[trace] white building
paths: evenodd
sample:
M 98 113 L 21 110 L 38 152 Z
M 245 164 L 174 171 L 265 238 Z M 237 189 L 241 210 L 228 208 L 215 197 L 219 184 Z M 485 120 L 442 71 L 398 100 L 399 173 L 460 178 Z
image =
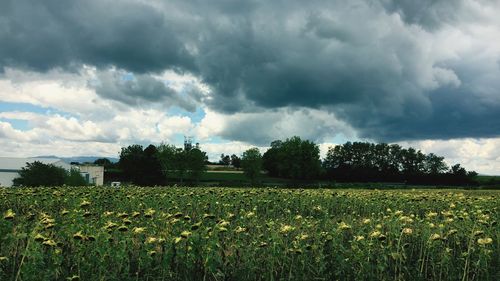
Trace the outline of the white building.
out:
M 78 168 L 80 172 L 87 182 L 88 183 L 97 186 L 102 186 L 104 181 L 104 168 L 103 166 L 91 165 L 78 165 Z
M 58 167 L 63 168 L 69 171 L 71 169 L 71 165 L 67 163 L 60 159 L 54 158 L 22 158 L 4 157 L 0 157 L 0 186 L 9 187 L 13 185 L 13 179 L 19 177 L 19 171 L 24 167 L 26 167 L 26 163 L 30 163 L 38 161 L 44 164 L 52 164 Z

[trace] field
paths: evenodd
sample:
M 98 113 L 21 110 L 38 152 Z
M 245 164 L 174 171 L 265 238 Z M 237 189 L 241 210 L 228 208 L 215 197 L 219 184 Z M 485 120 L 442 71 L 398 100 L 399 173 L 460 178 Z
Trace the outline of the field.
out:
M 159 188 L 124 187 L 120 189 L 62 187 L 32 189 L 0 188 L 0 280 L 499 280 L 499 219 L 500 191 L 431 190 L 383 191 L 374 190 L 300 189 Z

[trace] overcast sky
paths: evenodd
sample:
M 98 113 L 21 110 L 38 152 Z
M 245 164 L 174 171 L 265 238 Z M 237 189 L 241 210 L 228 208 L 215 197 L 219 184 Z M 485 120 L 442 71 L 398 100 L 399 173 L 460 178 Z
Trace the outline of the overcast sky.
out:
M 239 154 L 251 146 L 266 147 L 273 140 L 297 135 L 320 144 L 323 154 L 330 145 L 353 141 L 395 142 L 445 156 L 450 164 L 457 163 L 483 174 L 500 174 L 500 6 L 499 0 L 356 0 L 344 1 L 322 0 L 169 0 L 117 0 L 1 0 L 0 7 L 0 156 L 56 155 L 61 156 L 93 155 L 117 157 L 121 147 L 135 143 L 144 144 L 165 142 L 181 145 L 184 135 L 192 136 L 215 161 L 220 153 Z

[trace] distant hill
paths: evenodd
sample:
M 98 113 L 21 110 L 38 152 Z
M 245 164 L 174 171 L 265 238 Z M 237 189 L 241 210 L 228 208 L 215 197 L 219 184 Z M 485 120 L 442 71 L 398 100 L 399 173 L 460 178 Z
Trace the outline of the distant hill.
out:
M 119 161 L 119 159 L 117 158 L 112 157 L 92 156 L 83 156 L 63 157 L 59 157 L 54 155 L 50 155 L 48 156 L 36 156 L 36 158 L 56 158 L 61 159 L 66 162 L 68 163 L 75 162 L 84 163 L 89 162 L 87 163 L 92 163 L 96 160 L 102 158 L 106 158 L 110 160 L 111 162 L 115 163 Z

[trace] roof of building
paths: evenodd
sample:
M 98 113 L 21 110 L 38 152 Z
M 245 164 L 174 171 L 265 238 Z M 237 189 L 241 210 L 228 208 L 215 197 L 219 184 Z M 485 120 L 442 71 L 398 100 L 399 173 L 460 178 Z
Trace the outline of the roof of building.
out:
M 54 164 L 62 161 L 61 159 L 55 158 L 26 158 L 4 157 L 0 157 L 0 170 L 20 170 L 27 165 L 25 164 L 27 163 L 31 163 L 37 161 L 38 161 L 44 164 Z

